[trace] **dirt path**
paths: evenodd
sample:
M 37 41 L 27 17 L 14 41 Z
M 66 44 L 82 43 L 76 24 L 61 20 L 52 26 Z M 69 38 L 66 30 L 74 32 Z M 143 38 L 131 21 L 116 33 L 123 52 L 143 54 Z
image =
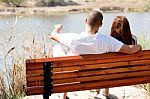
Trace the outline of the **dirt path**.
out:
M 113 98 L 111 99 L 150 99 L 150 95 L 149 97 L 144 90 L 136 87 L 130 86 L 123 86 L 125 87 L 120 87 L 110 88 L 110 93 Z M 68 97 L 71 99 L 106 99 L 102 94 L 101 92 L 100 94 L 96 96 L 96 92 L 92 91 L 78 91 L 76 92 L 70 92 L 68 93 Z M 52 94 L 52 96 L 50 96 L 50 99 L 63 99 L 63 93 L 58 93 L 60 94 Z M 36 95 L 38 96 L 27 96 L 23 99 L 42 99 L 44 98 L 40 95 Z

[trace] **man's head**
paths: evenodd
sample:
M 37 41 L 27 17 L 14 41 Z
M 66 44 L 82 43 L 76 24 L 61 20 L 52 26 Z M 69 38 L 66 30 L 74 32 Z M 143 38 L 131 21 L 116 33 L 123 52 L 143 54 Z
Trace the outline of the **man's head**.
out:
M 91 10 L 93 11 L 90 11 L 86 18 L 86 26 L 87 24 L 89 28 L 93 30 L 94 28 L 95 34 L 98 30 L 100 26 L 101 27 L 102 26 L 103 16 L 101 12 L 96 10 Z

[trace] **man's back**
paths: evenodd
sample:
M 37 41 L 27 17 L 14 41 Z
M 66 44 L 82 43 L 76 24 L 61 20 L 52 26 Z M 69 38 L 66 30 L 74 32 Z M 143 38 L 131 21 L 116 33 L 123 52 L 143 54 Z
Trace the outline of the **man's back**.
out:
M 68 48 L 69 46 L 69 52 L 68 54 L 72 56 L 73 55 L 90 54 L 100 54 L 108 52 L 118 52 L 122 46 L 123 44 L 120 42 L 116 42 L 116 39 L 112 38 L 112 37 L 101 34 L 97 35 L 89 35 L 86 33 L 81 33 L 83 34 L 78 34 L 75 36 L 76 35 L 70 36 L 73 34 L 62 34 L 62 36 L 59 41 L 63 44 L 67 46 Z

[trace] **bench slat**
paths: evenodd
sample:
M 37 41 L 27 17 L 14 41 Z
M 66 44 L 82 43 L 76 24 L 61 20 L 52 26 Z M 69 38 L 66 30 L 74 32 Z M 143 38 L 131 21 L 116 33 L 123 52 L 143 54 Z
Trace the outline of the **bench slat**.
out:
M 98 89 L 104 88 L 117 87 L 121 86 L 130 85 L 139 84 L 150 83 L 150 77 L 141 77 L 137 78 L 133 78 L 135 79 L 129 78 L 131 79 L 127 78 L 129 79 L 121 79 L 121 80 L 119 79 L 107 81 L 107 84 L 106 81 L 97 82 L 83 83 L 73 84 L 69 86 L 68 85 L 66 86 L 54 86 L 53 91 L 53 93 L 60 93 L 65 92 L 78 91 L 87 90 L 96 89 L 100 88 Z M 27 95 L 30 95 L 43 94 L 44 90 L 43 91 L 43 86 L 37 86 L 39 87 L 34 86 L 36 87 L 28 87 L 27 90 L 28 90 Z
M 67 73 L 58 73 L 54 75 L 53 74 L 53 79 L 62 79 L 60 78 L 64 79 L 62 78 L 68 78 L 82 76 L 80 77 L 84 76 L 97 75 L 102 74 L 106 74 L 107 73 L 108 74 L 115 73 L 128 72 L 142 70 L 140 71 L 145 70 L 150 70 L 150 66 L 146 66 L 144 65 L 142 66 L 133 66 L 122 68 L 108 69 L 98 70 L 100 69 L 92 70 L 82 71 L 78 71 Z
M 100 64 L 86 65 L 76 65 L 67 67 L 55 68 L 52 69 L 53 72 L 59 72 L 66 71 L 81 70 L 94 69 L 98 68 L 96 69 L 104 68 L 108 68 L 119 67 L 123 67 L 129 65 L 138 65 L 142 64 L 140 65 L 145 64 L 150 64 L 150 59 L 146 60 L 140 60 L 132 61 L 122 62 L 110 63 Z
M 121 57 L 119 58 L 127 56 L 129 57 L 133 56 L 137 57 L 136 56 L 144 55 L 142 56 L 147 55 L 149 55 L 150 54 L 150 50 L 144 50 L 139 52 L 138 51 L 138 55 L 137 53 L 131 55 L 120 53 L 112 53 L 98 54 L 92 54 L 86 55 L 76 56 L 62 57 L 47 58 L 36 59 L 32 59 L 26 60 L 26 63 L 36 63 L 51 62 L 66 62 L 74 60 L 81 60 L 90 59 L 88 60 L 97 59 L 104 59 L 109 57 L 114 58 Z
M 138 74 L 136 74 L 136 76 L 140 75 L 138 76 L 143 75 L 140 73 L 144 73 L 145 75 L 145 71 L 147 76 L 149 74 L 147 73 L 148 71 L 150 75 L 150 66 L 133 66 L 131 67 L 117 68 L 111 69 L 107 69 L 97 70 L 97 72 L 93 70 L 87 71 L 76 71 L 72 73 L 73 72 L 68 72 L 64 73 L 66 74 L 66 76 L 61 73 L 59 73 L 60 78 L 59 76 L 59 78 L 55 78 L 55 75 L 51 77 L 55 80 L 54 81 L 53 84 L 68 83 L 78 81 L 82 81 L 77 79 L 83 78 L 84 80 L 87 77 L 95 79 L 94 76 L 96 76 L 96 79 L 99 79 L 99 75 L 100 76 L 107 78 L 107 79 L 109 78 L 108 75 L 110 75 L 110 79 L 112 76 L 112 78 L 116 76 L 114 75 L 118 75 L 122 77 L 129 77 L 125 75 L 132 72 L 136 72 L 136 70 Z M 29 87 L 32 86 L 42 85 L 43 83 L 42 84 L 44 77 L 41 75 L 37 76 L 31 76 L 27 77 L 28 85 Z M 129 74 L 129 76 L 133 76 L 135 74 L 133 73 L 131 74 Z M 143 71 L 139 73 L 138 73 L 139 71 Z M 89 80 L 91 80 L 90 78 Z M 72 75 L 73 74 L 75 75 Z M 106 74 L 106 77 L 105 76 Z
M 71 78 L 58 80 L 54 80 L 53 84 L 61 84 L 65 83 L 80 82 L 95 81 L 96 80 L 106 80 L 119 78 L 124 79 L 122 78 L 134 77 L 132 78 L 136 77 L 149 76 L 150 76 L 150 71 L 140 71 L 142 72 L 136 71 L 138 72 L 128 73 L 129 72 L 125 73 L 120 73 L 108 75 L 101 75 L 91 76 L 81 77 Z
M 26 63 L 26 70 L 28 74 L 28 71 L 32 70 L 41 69 L 43 68 L 43 63 Z
M 119 62 L 129 61 L 140 60 L 145 60 L 146 58 L 146 60 L 150 59 L 150 55 L 141 55 L 137 56 L 126 56 L 113 58 L 101 59 L 86 60 L 77 60 L 70 62 L 55 62 L 53 65 L 53 67 L 61 67 L 59 68 L 66 66 L 81 65 L 95 64 L 104 63 Z
M 44 93 L 44 86 L 34 86 L 32 87 L 27 87 L 27 92 L 25 93 L 29 96 L 30 95 L 39 95 Z
M 146 64 L 150 64 L 150 59 L 146 60 L 142 60 L 130 61 L 125 62 L 127 61 L 123 62 L 115 62 L 117 63 L 111 62 L 113 63 L 98 64 L 95 63 L 94 65 L 78 65 L 66 67 L 57 68 L 53 68 L 52 71 L 55 72 L 61 72 L 68 71 L 81 70 L 94 69 L 98 68 L 97 69 L 103 68 L 107 68 L 120 67 L 129 65 L 133 65 Z M 27 76 L 29 74 L 43 74 L 42 67 L 44 66 L 41 64 L 37 66 L 39 66 L 41 65 L 41 68 L 37 69 L 28 70 L 27 72 Z M 31 68 L 35 67 L 36 69 L 36 65 L 32 65 L 31 63 L 30 67 L 33 67 Z
M 100 80 L 101 81 L 105 80 L 120 79 L 129 78 L 130 77 L 134 78 L 141 77 L 150 76 L 150 71 L 141 71 L 139 74 L 139 71 L 135 72 L 131 73 L 133 74 L 129 73 L 123 73 L 119 74 L 121 73 L 108 75 L 102 75 L 90 76 L 86 77 L 88 76 L 84 77 L 82 77 L 70 78 L 66 79 L 54 80 L 53 85 L 63 84 L 68 83 L 69 84 L 70 83 L 85 82 L 96 81 Z M 30 82 L 32 83 L 29 82 L 30 85 L 27 86 L 31 87 L 29 86 L 35 86 L 40 85 L 38 86 L 43 86 L 43 80 L 40 81 L 40 80 L 36 82 Z
M 119 86 L 123 86 L 126 85 L 124 86 L 136 84 L 146 83 L 150 83 L 150 77 L 142 77 L 138 78 L 134 78 L 120 79 L 116 80 L 118 79 L 106 81 L 99 82 L 101 81 L 88 82 L 75 84 L 67 85 L 58 86 L 54 86 L 53 91 L 54 93 L 61 92 L 66 92 L 75 91 L 79 90 L 77 91 L 86 90 L 94 89 L 101 88 L 99 89 L 104 88 L 115 87 Z

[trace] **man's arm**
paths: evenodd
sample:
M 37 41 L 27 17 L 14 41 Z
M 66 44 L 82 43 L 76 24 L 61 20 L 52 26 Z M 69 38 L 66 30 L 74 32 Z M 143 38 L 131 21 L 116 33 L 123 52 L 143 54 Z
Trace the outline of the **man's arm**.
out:
M 54 40 L 59 42 L 60 37 L 61 37 L 59 33 L 62 28 L 62 24 L 59 24 L 55 25 L 53 30 L 50 36 L 50 38 Z
M 119 51 L 120 52 L 124 53 L 131 54 L 135 53 L 141 50 L 142 50 L 142 49 L 141 45 L 129 45 L 123 44 L 123 45 Z

